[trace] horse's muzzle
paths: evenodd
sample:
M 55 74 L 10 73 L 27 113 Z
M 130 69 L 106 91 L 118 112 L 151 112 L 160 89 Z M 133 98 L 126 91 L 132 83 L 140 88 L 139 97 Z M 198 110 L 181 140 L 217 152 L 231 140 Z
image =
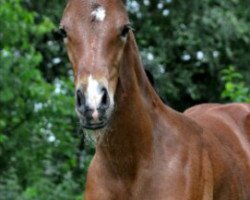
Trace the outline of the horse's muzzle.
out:
M 100 129 L 106 126 L 108 121 L 108 116 L 107 111 L 109 108 L 110 104 L 110 100 L 109 95 L 106 88 L 103 87 L 100 91 L 100 92 L 99 96 L 90 100 L 86 98 L 89 98 L 88 94 L 84 94 L 84 92 L 80 89 L 79 88 L 76 92 L 76 110 L 78 114 L 81 124 L 84 128 L 91 129 L 93 130 Z M 94 103 L 95 99 L 98 99 L 98 103 Z
M 81 123 L 83 127 L 83 128 L 91 130 L 96 130 L 104 128 L 107 124 L 107 120 L 106 122 L 96 123 L 93 124 L 81 122 Z

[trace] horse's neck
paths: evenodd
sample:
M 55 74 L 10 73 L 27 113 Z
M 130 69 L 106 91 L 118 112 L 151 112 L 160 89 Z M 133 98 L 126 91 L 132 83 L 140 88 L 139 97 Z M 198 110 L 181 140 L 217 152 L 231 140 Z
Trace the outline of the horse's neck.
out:
M 123 94 L 127 95 L 131 95 L 132 91 L 133 92 L 138 96 L 140 96 L 149 103 L 156 102 L 161 103 L 160 99 L 159 98 L 156 94 L 147 77 L 144 69 L 141 63 L 141 61 L 138 49 L 133 35 L 132 33 L 128 39 L 128 42 L 125 48 L 124 53 L 123 63 L 121 65 L 119 78 L 120 82 L 123 92 Z
M 120 176 L 124 176 L 133 178 L 136 174 L 138 168 L 141 162 L 150 158 L 153 145 L 153 128 L 152 113 L 161 102 L 159 98 L 155 93 L 148 80 L 141 64 L 137 47 L 134 39 L 131 34 L 129 40 L 125 48 L 123 62 L 121 63 L 119 75 L 119 81 L 116 93 L 116 107 L 110 124 L 97 147 L 97 152 L 101 152 L 107 162 L 107 164 L 112 172 Z

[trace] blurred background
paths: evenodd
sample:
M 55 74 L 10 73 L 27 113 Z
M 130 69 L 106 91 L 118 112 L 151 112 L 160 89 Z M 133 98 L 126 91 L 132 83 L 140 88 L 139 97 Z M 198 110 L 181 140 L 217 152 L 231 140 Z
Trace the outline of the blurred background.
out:
M 72 71 L 62 42 L 58 40 L 56 32 L 66 1 L 58 0 L 0 0 L 0 200 L 78 200 L 83 199 L 83 191 L 88 165 L 94 152 L 93 142 L 89 134 L 83 134 L 74 111 L 74 92 Z M 195 104 L 206 102 L 250 102 L 250 0 L 191 0 L 187 1 L 179 0 L 128 0 L 128 8 L 145 68 L 152 72 L 155 78 L 155 87 L 162 99 L 169 105 L 177 110 L 181 111 Z

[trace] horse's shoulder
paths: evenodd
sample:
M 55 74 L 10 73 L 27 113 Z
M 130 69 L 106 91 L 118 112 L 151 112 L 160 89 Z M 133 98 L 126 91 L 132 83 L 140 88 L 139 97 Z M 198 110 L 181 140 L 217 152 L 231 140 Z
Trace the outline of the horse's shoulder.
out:
M 229 104 L 204 104 L 192 107 L 184 112 L 185 115 L 192 119 L 202 127 L 204 127 L 222 132 L 224 131 L 221 130 L 225 130 L 224 133 L 225 131 L 229 129 L 234 132 L 241 132 L 244 136 L 244 134 L 248 136 L 250 141 L 250 104 L 246 103 L 231 103 Z

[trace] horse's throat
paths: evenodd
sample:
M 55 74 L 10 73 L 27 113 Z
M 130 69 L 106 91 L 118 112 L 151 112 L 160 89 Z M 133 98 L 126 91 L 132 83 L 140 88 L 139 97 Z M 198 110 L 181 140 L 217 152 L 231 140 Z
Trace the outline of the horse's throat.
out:
M 121 84 L 117 89 L 116 103 L 116 107 L 111 119 L 109 126 L 106 131 L 99 147 L 103 153 L 104 158 L 107 162 L 107 165 L 110 171 L 116 175 L 123 178 L 134 180 L 140 167 L 142 162 L 146 160 L 151 156 L 152 146 L 152 123 L 148 112 L 144 104 L 142 97 L 135 90 L 135 88 L 131 91 L 124 90 Z
M 138 170 L 144 161 L 149 159 L 152 155 L 153 144 L 153 123 L 151 113 L 153 109 L 153 103 L 157 98 L 157 97 L 149 83 L 143 68 L 140 62 L 139 55 L 136 45 L 133 39 L 125 50 L 125 54 L 126 54 L 120 69 L 119 82 L 116 90 L 115 101 L 115 109 L 108 127 L 100 145 L 96 148 L 100 148 L 103 155 L 107 161 L 107 166 L 109 166 L 109 170 L 120 176 L 129 177 L 133 180 L 136 175 Z

